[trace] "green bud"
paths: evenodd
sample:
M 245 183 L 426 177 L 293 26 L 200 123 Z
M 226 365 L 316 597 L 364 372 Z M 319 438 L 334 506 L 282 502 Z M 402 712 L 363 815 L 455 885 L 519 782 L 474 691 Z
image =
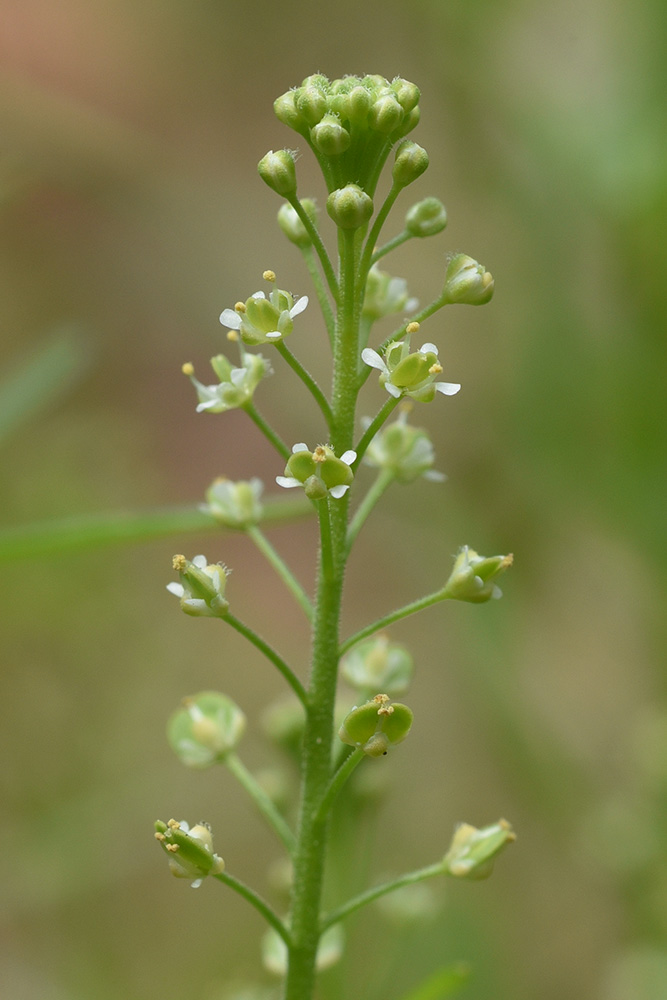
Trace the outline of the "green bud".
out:
M 181 607 L 184 612 L 192 616 L 213 617 L 224 617 L 228 611 L 229 603 L 224 596 L 226 581 L 229 570 L 222 564 L 209 564 L 203 555 L 196 555 L 191 562 L 182 555 L 176 555 L 173 559 L 173 568 L 178 571 L 180 583 L 173 582 L 167 585 L 168 591 L 180 598 Z
M 337 116 L 333 114 L 326 114 L 311 130 L 311 139 L 316 149 L 325 156 L 335 156 L 343 153 L 349 148 L 351 141 L 350 133 L 342 126 Z
M 263 517 L 263 510 L 259 499 L 263 490 L 262 481 L 257 478 L 247 481 L 233 482 L 223 477 L 218 477 L 205 492 L 207 503 L 201 509 L 210 514 L 226 527 L 242 529 L 251 524 L 255 524 Z
M 395 138 L 399 138 L 406 135 L 414 129 L 418 124 L 420 120 L 420 111 L 419 107 L 415 107 L 410 112 L 406 114 L 395 133 Z
M 192 887 L 197 888 L 208 874 L 220 874 L 225 868 L 223 859 L 213 852 L 213 846 L 211 830 L 208 824 L 200 823 L 190 828 L 187 822 L 171 820 L 167 822 L 155 821 L 155 838 L 169 857 L 169 866 L 174 876 L 184 878 L 193 879 Z
M 371 691 L 380 689 L 395 695 L 404 693 L 407 689 L 413 672 L 413 659 L 405 647 L 396 643 L 390 643 L 387 636 L 381 635 L 358 644 L 343 657 L 341 664 L 342 675 L 350 685 L 365 694 Z
M 480 879 L 488 877 L 491 873 L 495 856 L 507 845 L 517 839 L 508 822 L 502 819 L 497 824 L 480 829 L 468 824 L 462 823 L 456 829 L 449 849 L 444 859 L 445 871 L 452 876 L 461 878 Z
M 411 112 L 417 106 L 420 96 L 419 88 L 414 84 L 402 78 L 395 78 L 391 84 L 391 88 L 403 110 L 407 113 Z
M 478 305 L 487 303 L 492 297 L 494 289 L 494 280 L 492 276 L 483 266 L 467 255 L 461 253 L 454 256 L 449 262 L 445 277 L 443 295 L 445 303 L 457 303 Z
M 407 706 L 399 703 L 390 704 L 390 698 L 385 694 L 379 694 L 362 706 L 353 708 L 344 719 L 339 731 L 341 741 L 356 748 L 360 748 L 368 755 L 374 757 L 386 754 L 390 746 L 399 743 L 406 738 L 412 725 L 413 713 Z
M 296 131 L 302 134 L 307 128 L 307 122 L 296 106 L 296 92 L 292 90 L 280 96 L 274 103 L 274 112 L 279 120 Z
M 349 184 L 344 187 L 334 191 L 327 197 L 327 212 L 338 227 L 344 229 L 356 229 L 366 224 L 373 214 L 373 201 L 357 184 Z
M 305 248 L 312 245 L 311 238 L 295 209 L 288 203 L 284 203 L 278 213 L 278 224 L 288 239 L 300 248 Z M 304 198 L 300 203 L 315 228 L 317 225 L 317 216 L 318 212 L 315 202 L 311 199 Z
M 386 135 L 394 131 L 402 122 L 404 118 L 404 111 L 394 94 L 386 93 L 375 101 L 371 106 L 368 118 L 369 127 L 374 130 Z
M 425 149 L 412 141 L 405 139 L 397 147 L 392 175 L 394 182 L 397 186 L 404 187 L 416 180 L 427 168 L 429 164 L 429 158 Z
M 317 124 L 322 118 L 327 110 L 327 100 L 325 95 L 320 87 L 304 83 L 297 93 L 295 103 L 296 107 L 307 123 L 311 127 Z
M 368 90 L 363 85 L 357 85 L 347 94 L 347 106 L 346 108 L 347 116 L 352 124 L 359 126 L 364 126 L 367 121 L 372 102 L 371 96 Z
M 183 699 L 183 706 L 174 713 L 169 720 L 167 732 L 169 744 L 184 765 L 189 767 L 202 768 L 223 760 L 226 754 L 237 746 L 245 730 L 246 717 L 239 707 L 225 695 L 210 690 Z
M 280 150 L 275 152 L 270 151 L 259 161 L 258 170 L 261 177 L 270 188 L 283 197 L 296 194 L 297 185 L 294 158 L 292 153 L 287 150 Z
M 405 229 L 414 237 L 422 238 L 435 235 L 442 231 L 447 225 L 447 215 L 445 207 L 437 198 L 429 197 L 413 205 L 406 214 Z
M 444 589 L 444 597 L 475 603 L 483 603 L 493 598 L 497 599 L 502 596 L 502 592 L 495 582 L 496 578 L 513 564 L 513 555 L 482 557 L 467 546 L 463 546 L 456 557 L 453 569 Z

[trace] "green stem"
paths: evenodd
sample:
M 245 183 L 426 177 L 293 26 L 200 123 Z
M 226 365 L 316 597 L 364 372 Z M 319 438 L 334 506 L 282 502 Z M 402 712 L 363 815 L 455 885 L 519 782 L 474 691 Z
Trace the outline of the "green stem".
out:
M 371 422 L 365 431 L 354 450 L 357 456 L 352 466 L 353 470 L 356 470 L 373 438 L 400 401 L 401 397 L 397 397 L 389 396 L 375 417 Z
M 273 567 L 297 601 L 310 621 L 313 617 L 313 610 L 311 602 L 306 593 L 294 576 L 289 568 L 257 525 L 249 525 L 246 529 L 247 534 Z
M 371 258 L 371 264 L 375 263 L 380 259 L 412 238 L 412 234 L 408 231 L 404 230 L 381 247 L 374 251 Z
M 268 795 L 234 752 L 228 752 L 224 758 L 224 763 L 254 801 L 257 807 L 290 854 L 294 852 L 295 842 L 295 835 Z
M 435 592 L 392 612 L 362 629 L 344 641 L 340 648 L 341 656 L 354 645 L 366 638 L 398 621 L 427 608 L 443 600 L 449 599 L 443 588 Z
M 291 937 L 287 928 L 270 906 L 252 889 L 236 878 L 225 871 L 212 876 L 236 892 L 254 907 L 264 918 L 267 922 L 279 935 L 289 948 L 291 944 Z
M 282 340 L 276 342 L 276 348 L 278 352 L 306 386 L 315 400 L 321 411 L 329 428 L 331 427 L 332 419 L 332 413 L 328 402 L 322 391 L 308 371 L 303 366 L 287 347 Z
M 325 323 L 330 343 L 333 347 L 333 342 L 335 327 L 335 318 L 333 312 L 332 307 L 322 280 L 322 276 L 317 266 L 314 252 L 312 246 L 302 247 L 301 250 L 308 272 L 314 285 L 317 297 Z
M 347 756 L 332 778 L 317 812 L 317 819 L 323 821 L 329 813 L 336 797 L 354 770 L 365 756 L 363 749 L 357 748 Z
M 357 508 L 348 528 L 347 537 L 347 549 L 349 553 L 358 534 L 365 521 L 380 498 L 395 479 L 395 473 L 389 469 L 381 469 L 372 485 Z
M 311 240 L 320 262 L 329 289 L 335 301 L 338 301 L 339 290 L 337 280 L 332 265 L 318 231 L 296 195 L 288 199 L 304 226 Z
M 386 218 L 402 188 L 394 183 L 375 219 L 367 239 L 360 263 L 358 277 L 358 294 L 362 298 L 369 269 L 371 265 L 375 244 Z
M 222 620 L 230 625 L 269 659 L 284 677 L 302 703 L 307 707 L 308 697 L 304 687 L 286 662 L 265 641 L 251 629 L 230 613 L 226 613 Z
M 242 408 L 285 461 L 288 459 L 291 453 L 290 449 L 275 431 L 270 426 L 259 413 L 252 402 L 248 402 Z
M 445 874 L 445 868 L 442 860 L 432 865 L 411 872 L 370 889 L 360 894 L 327 915 L 322 919 L 321 928 L 322 932 L 334 924 L 339 922 L 361 908 L 373 902 L 382 896 L 408 885 L 414 884 L 437 876 Z

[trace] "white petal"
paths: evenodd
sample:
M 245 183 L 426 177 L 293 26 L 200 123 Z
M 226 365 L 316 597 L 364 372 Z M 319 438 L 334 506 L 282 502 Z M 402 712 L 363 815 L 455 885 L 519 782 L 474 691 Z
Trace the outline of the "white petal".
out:
M 447 476 L 443 473 L 436 470 L 429 469 L 422 474 L 422 478 L 435 482 L 443 482 L 447 480 Z
M 297 453 L 305 451 L 308 451 L 308 446 L 304 443 L 298 443 L 292 446 L 292 453 Z
M 292 308 L 289 312 L 290 318 L 293 318 L 305 310 L 308 304 L 308 296 L 301 296 L 296 302 Z
M 330 489 L 329 492 L 330 496 L 337 499 L 342 497 L 346 493 L 349 488 L 349 485 L 337 485 Z
M 262 299 L 266 298 L 265 294 L 262 290 L 257 292 L 253 293 L 251 297 L 255 299 Z
M 402 391 L 392 383 L 386 380 L 385 385 L 386 390 L 395 398 L 398 398 L 402 395 Z
M 269 333 L 265 334 L 265 339 L 268 341 L 273 341 L 278 340 L 282 338 L 282 333 L 278 331 L 274 331 Z
M 421 346 L 420 351 L 422 353 L 432 353 L 437 356 L 439 352 L 437 346 L 429 342 L 427 342 Z
M 349 466 L 356 460 L 357 455 L 354 450 L 348 450 L 342 455 L 340 460 Z
M 176 582 L 172 582 L 166 585 L 166 589 L 180 599 L 184 596 L 184 589 L 181 583 Z
M 362 352 L 361 357 L 364 362 L 371 367 L 376 368 L 383 372 L 387 372 L 388 370 L 381 356 L 374 350 L 366 347 Z
M 415 312 L 419 305 L 419 298 L 409 298 L 404 307 L 404 311 L 409 314 Z
M 453 395 L 459 392 L 461 385 L 459 384 L 443 382 L 436 382 L 435 385 L 435 389 L 440 392 L 446 395 Z
M 231 329 L 240 329 L 242 320 L 240 314 L 232 309 L 224 309 L 219 318 L 221 324 Z
M 195 889 L 201 886 L 202 882 L 203 882 L 203 878 L 200 878 L 191 883 L 191 887 Z
M 285 488 L 292 488 L 304 485 L 298 480 L 293 477 L 277 476 L 275 480 L 278 485 Z
M 196 408 L 196 412 L 203 412 L 215 406 L 219 401 L 215 399 L 211 399 L 209 400 L 198 404 Z
M 230 375 L 230 380 L 233 386 L 237 387 L 242 384 L 247 374 L 247 369 L 244 367 L 232 369 Z
M 203 554 L 199 554 L 193 557 L 192 563 L 198 568 L 201 569 L 205 569 L 207 565 L 207 559 Z

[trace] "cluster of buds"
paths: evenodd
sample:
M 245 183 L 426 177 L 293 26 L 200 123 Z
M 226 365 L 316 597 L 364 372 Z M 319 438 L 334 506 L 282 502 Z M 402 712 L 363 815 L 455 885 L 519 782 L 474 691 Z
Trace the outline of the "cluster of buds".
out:
M 375 696 L 372 700 L 361 706 L 353 708 L 344 719 L 338 734 L 342 742 L 357 749 L 362 749 L 367 756 L 376 757 L 386 755 L 390 747 L 401 742 L 407 737 L 412 725 L 413 713 L 406 705 L 399 703 L 391 703 L 388 695 L 383 693 Z
M 338 157 L 345 164 L 358 164 L 357 182 L 364 191 L 377 180 L 377 158 L 365 154 L 370 146 L 381 147 L 385 158 L 393 146 L 416 126 L 419 120 L 419 88 L 400 77 L 390 81 L 379 75 L 350 76 L 330 81 L 322 73 L 306 77 L 301 86 L 285 93 L 274 102 L 274 110 L 278 119 L 303 137 L 311 146 L 318 157 Z

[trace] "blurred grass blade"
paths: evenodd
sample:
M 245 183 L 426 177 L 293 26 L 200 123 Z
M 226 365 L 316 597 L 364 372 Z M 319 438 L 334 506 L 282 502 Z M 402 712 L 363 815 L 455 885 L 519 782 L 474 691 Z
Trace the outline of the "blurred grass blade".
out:
M 467 982 L 470 976 L 471 970 L 467 963 L 459 962 L 441 968 L 424 980 L 413 990 L 403 996 L 402 1000 L 441 1000 L 456 995 Z
M 0 530 L 0 563 L 119 544 L 137 543 L 184 533 L 229 531 L 207 513 L 195 506 L 179 508 L 164 508 L 134 512 L 111 512 L 82 515 L 56 520 L 36 522 Z M 302 517 L 312 513 L 312 504 L 302 495 L 296 498 L 265 500 L 262 524 L 269 524 Z
M 0 445 L 23 425 L 43 412 L 52 408 L 58 400 L 66 396 L 91 365 L 91 341 L 75 328 L 60 328 L 43 341 L 32 355 L 23 359 L 0 384 Z

